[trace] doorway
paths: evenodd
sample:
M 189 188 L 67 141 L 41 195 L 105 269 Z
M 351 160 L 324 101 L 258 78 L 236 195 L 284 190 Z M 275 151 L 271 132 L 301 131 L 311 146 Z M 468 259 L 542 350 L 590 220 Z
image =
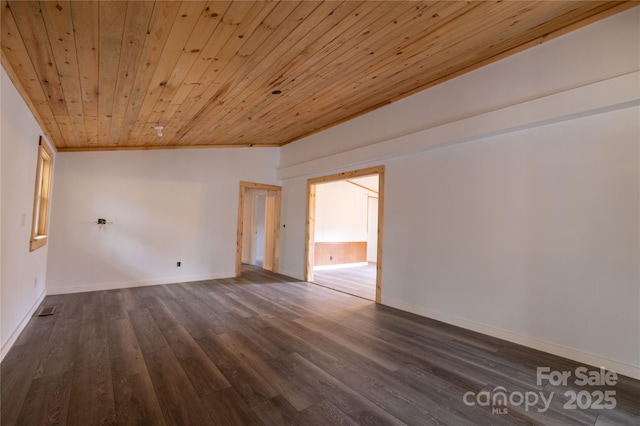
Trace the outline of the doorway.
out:
M 279 186 L 247 182 L 240 182 L 238 216 L 236 263 L 236 277 L 241 276 L 243 262 L 274 272 L 278 272 L 279 264 L 279 235 L 280 219 L 281 187 Z
M 307 195 L 307 212 L 305 280 L 337 290 L 372 300 L 380 304 L 382 285 L 382 238 L 384 195 L 384 166 L 377 166 L 308 180 Z

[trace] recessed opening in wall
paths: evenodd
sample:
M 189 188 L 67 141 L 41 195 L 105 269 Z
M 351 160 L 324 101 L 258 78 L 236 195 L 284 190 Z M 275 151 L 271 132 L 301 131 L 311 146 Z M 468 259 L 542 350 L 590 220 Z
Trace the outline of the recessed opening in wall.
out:
M 382 226 L 384 167 L 381 166 L 312 179 L 308 181 L 307 238 L 305 274 L 305 280 L 340 291 L 375 301 L 380 303 L 382 283 L 381 279 L 382 261 Z
M 48 236 L 48 223 L 52 174 L 53 156 L 42 136 L 40 136 L 38 152 L 38 159 L 37 163 L 32 222 L 32 228 L 30 242 L 30 252 L 46 245 Z
M 241 276 L 243 264 L 256 266 L 277 273 L 279 266 L 279 234 L 280 220 L 281 186 L 247 182 L 240 182 L 237 237 L 236 266 L 236 276 Z

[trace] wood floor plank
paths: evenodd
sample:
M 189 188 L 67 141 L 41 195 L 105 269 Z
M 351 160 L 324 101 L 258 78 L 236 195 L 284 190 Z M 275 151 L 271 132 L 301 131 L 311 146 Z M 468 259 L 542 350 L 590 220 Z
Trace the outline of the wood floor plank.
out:
M 20 345 L 15 345 L 8 353 L 2 362 L 0 370 L 0 424 L 5 425 L 10 425 L 15 423 L 29 391 L 33 379 L 41 362 L 45 347 L 36 342 L 28 344 Z
M 393 383 L 394 387 L 388 386 L 386 382 L 365 380 L 360 386 L 353 387 L 355 393 L 364 397 L 397 419 L 409 425 L 425 423 L 430 424 L 443 424 L 474 425 L 474 422 L 467 421 L 461 416 L 457 416 L 453 413 L 447 411 L 446 407 L 440 407 L 435 404 L 431 403 L 426 407 L 417 403 L 411 398 L 414 392 L 398 392 L 396 387 L 401 388 L 401 383 Z M 345 384 L 337 385 L 340 376 L 328 374 L 325 370 L 300 356 L 299 360 L 301 364 L 305 364 L 309 370 L 314 371 L 319 378 L 317 384 L 322 386 L 323 382 L 332 386 L 325 391 L 330 400 L 340 406 L 345 403 L 337 399 L 336 387 L 343 388 Z
M 60 374 L 73 368 L 78 354 L 79 338 L 81 326 L 81 321 L 79 318 L 75 319 L 64 319 L 61 315 L 57 320 L 47 344 L 36 373 L 36 378 L 51 375 Z
M 69 294 L 64 301 L 57 314 L 60 319 L 81 319 L 83 311 L 84 305 L 88 297 L 86 293 L 79 293 L 75 294 Z
M 306 426 L 306 418 L 293 407 L 281 396 L 277 396 L 253 407 L 253 410 L 265 425 Z
M 453 340 L 489 351 L 496 352 L 500 349 L 519 345 L 494 337 L 478 333 L 470 330 L 464 329 L 432 319 L 419 316 L 408 312 L 400 311 L 386 306 L 376 305 L 375 309 L 371 310 L 370 314 L 379 318 L 388 318 L 389 321 L 396 321 L 405 324 L 419 326 L 418 331 L 422 334 L 432 335 L 437 335 L 448 340 Z
M 253 317 L 259 314 L 248 308 L 224 293 L 213 292 L 209 292 L 209 297 L 217 302 L 216 306 L 230 314 L 234 313 L 241 318 L 248 318 Z
M 392 372 L 403 366 L 403 361 L 398 359 L 393 346 L 382 340 L 356 331 L 347 327 L 341 327 L 337 326 L 330 329 L 322 329 L 317 332 L 341 345 L 377 363 L 382 367 L 386 368 Z
M 16 341 L 14 345 L 18 346 L 20 345 L 37 342 L 41 344 L 46 343 L 51 334 L 53 328 L 58 317 L 52 315 L 50 316 L 34 317 L 27 325 Z
M 365 266 L 358 266 L 330 269 L 315 269 L 313 283 L 352 295 L 370 300 L 375 300 L 376 286 L 376 263 L 370 263 Z
M 448 412 L 444 415 L 450 418 L 458 418 L 460 422 L 465 422 L 471 424 L 484 423 L 497 424 L 522 424 L 526 423 L 525 419 L 518 417 L 514 417 L 513 413 L 497 417 L 488 409 L 477 406 L 464 410 L 459 404 L 460 394 L 464 395 L 470 388 L 460 387 L 455 381 L 448 381 L 438 375 L 411 365 L 407 365 L 393 373 L 399 381 L 407 384 L 414 389 L 410 396 L 413 401 L 419 405 L 427 408 L 434 415 L 443 410 Z
M 256 415 L 235 390 L 230 387 L 202 397 L 203 404 L 204 404 L 215 424 L 233 426 L 258 426 L 264 424 Z
M 78 358 L 74 368 L 73 381 L 70 399 L 68 425 L 107 425 L 116 423 L 112 380 L 110 368 L 108 345 L 106 339 L 95 339 L 81 343 L 79 350 Z
M 17 420 L 16 424 L 31 425 L 52 425 L 67 424 L 70 396 L 72 387 L 73 371 L 69 370 L 56 375 L 48 376 L 33 380 L 24 404 Z
M 104 302 L 101 301 L 97 303 L 88 303 L 83 306 L 81 328 L 79 337 L 81 341 L 88 341 L 96 339 L 102 339 L 106 338 L 106 327 L 104 306 Z
M 426 338 L 430 343 L 434 341 L 443 343 L 458 342 L 466 346 L 470 346 L 487 351 L 496 352 L 508 346 L 508 342 L 488 336 L 484 336 L 465 330 L 412 314 L 403 313 L 381 305 L 373 305 L 368 309 L 362 309 L 355 313 L 351 320 L 356 328 L 364 326 L 371 330 L 371 326 L 379 323 L 381 327 L 398 335 L 413 339 L 418 338 Z
M 138 341 L 139 346 L 142 351 L 151 351 L 167 347 L 167 343 L 163 335 L 150 312 L 146 309 L 138 310 L 129 311 L 129 315 Z
M 131 376 L 121 377 L 118 379 L 114 380 L 114 389 L 116 413 L 117 424 L 126 426 L 131 425 L 165 425 L 164 417 L 152 384 L 146 369 L 145 371 Z
M 437 364 L 442 371 L 453 370 L 449 365 L 455 366 L 455 370 L 462 372 L 466 371 L 470 373 L 469 378 L 480 378 L 484 384 L 499 377 L 507 378 L 511 381 L 515 380 L 525 385 L 535 382 L 534 369 L 524 369 L 512 362 L 507 361 L 493 353 L 485 350 L 481 351 L 472 345 L 462 344 L 457 340 L 444 337 L 437 338 L 433 336 L 412 334 L 410 336 L 397 329 L 406 330 L 401 327 L 397 327 L 384 321 L 378 321 L 374 328 L 370 322 L 359 321 L 358 316 L 351 316 L 349 327 L 357 329 L 377 338 L 393 347 L 392 351 L 396 359 L 405 363 L 414 363 L 431 371 Z M 425 359 L 425 354 L 429 354 L 429 358 Z M 469 385 L 469 381 L 465 382 Z
M 226 345 L 219 336 L 212 332 L 207 336 L 197 340 L 199 344 L 203 349 L 210 359 L 215 360 L 218 367 L 237 392 L 250 407 L 278 395 L 278 392 L 259 374 L 245 361 L 235 348 Z
M 122 291 L 118 289 L 119 290 L 110 290 L 104 292 L 104 302 L 105 318 L 106 320 L 119 319 L 128 319 L 128 315 L 124 301 L 124 297 Z
M 210 358 L 204 352 L 192 337 L 183 327 L 179 326 L 165 331 L 165 336 L 168 343 L 199 396 L 201 397 L 229 387 L 231 386 L 229 382 Z
M 325 370 L 301 356 L 295 354 L 299 363 L 305 365 L 306 370 L 315 375 L 316 379 L 316 385 L 326 397 L 329 401 L 360 424 L 393 425 L 397 425 L 406 424 L 397 417 L 385 411 L 367 396 L 366 396 L 342 382 L 338 377 L 329 373 Z
M 341 410 L 328 400 L 326 399 L 304 410 L 303 414 L 307 419 L 307 423 L 311 424 L 332 426 L 334 425 L 357 426 L 358 424 Z
M 267 382 L 297 410 L 300 411 L 318 402 L 324 398 L 323 394 L 314 387 L 314 380 L 307 375 L 293 357 L 287 356 L 281 359 L 277 359 L 261 356 L 259 350 L 244 336 L 234 333 L 219 336 L 225 344 L 230 347 L 248 363 L 252 365 Z
M 58 307 L 62 306 L 65 301 L 68 297 L 69 296 L 64 294 L 61 294 L 57 295 L 47 295 L 43 300 L 40 307 L 44 307 L 53 306 Z
M 204 337 L 207 333 L 207 329 L 214 327 L 217 331 L 220 327 L 220 325 L 212 321 L 208 321 L 208 315 L 202 315 L 200 310 L 205 308 L 198 306 L 193 301 L 189 299 L 189 295 L 182 298 L 167 300 L 165 303 L 173 315 L 184 328 L 195 338 Z
M 640 416 L 621 411 L 611 411 L 607 410 L 607 411 L 599 413 L 596 421 L 594 426 L 612 426 L 640 424 Z
M 212 420 L 202 405 L 194 388 L 169 347 L 161 347 L 154 350 L 142 350 L 154 389 L 159 401 L 166 423 L 170 425 L 200 425 L 211 424 Z
M 387 374 L 382 374 L 379 365 L 363 355 L 353 352 L 330 339 L 316 333 L 297 334 L 303 340 L 305 344 L 298 344 L 297 348 L 303 356 L 326 372 L 343 383 L 377 404 L 383 406 L 388 406 L 387 410 L 411 424 L 423 415 L 418 408 L 424 405 L 432 405 L 428 400 L 416 402 L 416 396 L 422 398 L 421 393 L 407 387 L 401 380 Z M 464 417 L 458 418 L 442 411 L 440 417 L 464 424 Z M 443 410 L 438 405 L 434 405 L 430 409 L 436 413 Z M 427 414 L 425 418 L 430 418 L 435 422 L 440 420 Z M 482 387 L 472 386 L 466 390 L 475 389 L 479 391 Z M 328 398 L 336 398 L 335 393 Z
M 235 293 L 228 293 L 227 296 L 232 299 L 260 315 L 264 315 L 269 316 L 276 314 L 280 317 L 286 316 L 286 312 L 274 312 L 274 309 L 265 304 L 263 300 L 256 298 L 249 294 L 241 294 Z
M 175 327 L 180 326 L 180 322 L 176 318 L 163 300 L 159 297 L 149 298 L 146 308 L 151 314 L 155 322 L 161 331 L 162 330 L 167 329 Z
M 539 424 L 544 425 L 635 426 L 640 423 L 640 381 L 620 376 L 615 386 L 537 385 L 536 368 L 545 365 L 553 371 L 573 371 L 583 364 L 381 305 L 333 290 L 245 265 L 242 277 L 167 285 L 51 296 L 42 302 L 59 308 L 53 316 L 32 318 L 0 365 L 0 419 L 2 426 L 51 424 L 248 425 L 302 424 L 307 425 L 479 425 Z M 491 406 L 465 405 L 465 393 L 496 392 L 496 388 L 518 393 L 535 392 L 554 396 L 547 410 L 508 404 L 501 414 L 494 413 Z M 615 391 L 616 407 L 611 410 L 580 409 L 567 411 L 565 392 Z
M 136 310 L 141 310 L 146 308 L 146 298 L 142 292 L 143 288 L 126 288 L 121 290 L 121 293 L 124 300 L 125 308 L 127 311 Z
M 111 367 L 111 371 L 113 378 L 125 377 L 147 371 L 134 329 L 129 319 L 113 319 L 107 323 L 107 330 Z
M 251 319 L 243 322 L 243 326 L 236 331 L 241 334 L 251 341 L 263 352 L 265 357 L 274 358 L 281 358 L 293 352 L 288 340 L 282 334 L 277 332 L 274 328 L 269 326 L 263 322 L 259 317 L 251 317 Z M 261 326 L 267 325 L 265 328 Z
M 317 342 L 318 337 L 307 331 L 302 327 L 293 322 L 285 326 L 285 322 L 280 319 L 270 318 L 270 322 L 277 326 L 276 330 L 281 334 L 280 339 L 289 343 L 291 348 L 302 353 L 316 365 L 306 364 L 302 369 L 306 372 L 301 376 L 307 378 L 303 380 L 315 391 L 319 392 L 351 417 L 364 424 L 376 424 L 385 425 L 402 424 L 397 418 L 386 413 L 370 401 L 355 391 L 352 384 L 356 383 L 360 384 L 367 380 L 367 374 L 345 367 L 339 360 L 316 348 L 311 344 Z M 353 361 L 361 367 L 363 362 L 367 362 L 366 358 Z M 297 363 L 306 363 L 303 359 L 294 353 Z M 291 334 L 283 332 L 281 328 L 290 332 Z M 303 340 L 303 336 L 308 337 L 308 341 Z M 346 353 L 350 352 L 345 348 Z

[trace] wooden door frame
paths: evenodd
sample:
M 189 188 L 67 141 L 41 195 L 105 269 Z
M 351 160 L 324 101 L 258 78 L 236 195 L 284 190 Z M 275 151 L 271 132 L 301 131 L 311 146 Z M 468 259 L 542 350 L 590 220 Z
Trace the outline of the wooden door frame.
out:
M 318 184 L 345 180 L 350 178 L 374 175 L 378 175 L 379 181 L 378 208 L 377 256 L 376 273 L 376 288 L 375 303 L 381 303 L 382 281 L 383 241 L 384 207 L 384 181 L 385 165 L 372 167 L 345 172 L 309 179 L 307 182 L 307 211 L 305 249 L 304 279 L 310 283 L 313 279 L 314 247 L 315 237 L 316 184 Z
M 275 217 L 273 257 L 273 272 L 278 272 L 279 266 L 279 243 L 280 223 L 281 201 L 282 187 L 280 186 L 242 181 L 239 184 L 238 220 L 236 252 L 236 277 L 240 277 L 242 269 L 242 247 L 244 219 L 244 205 L 245 191 L 248 189 L 256 189 L 276 192 L 275 209 L 274 213 Z

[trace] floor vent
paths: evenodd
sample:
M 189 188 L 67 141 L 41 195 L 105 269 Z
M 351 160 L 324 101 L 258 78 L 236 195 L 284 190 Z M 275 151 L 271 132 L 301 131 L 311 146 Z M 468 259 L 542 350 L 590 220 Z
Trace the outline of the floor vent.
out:
M 55 313 L 56 309 L 56 307 L 44 307 L 37 312 L 36 316 L 47 316 L 52 315 Z

